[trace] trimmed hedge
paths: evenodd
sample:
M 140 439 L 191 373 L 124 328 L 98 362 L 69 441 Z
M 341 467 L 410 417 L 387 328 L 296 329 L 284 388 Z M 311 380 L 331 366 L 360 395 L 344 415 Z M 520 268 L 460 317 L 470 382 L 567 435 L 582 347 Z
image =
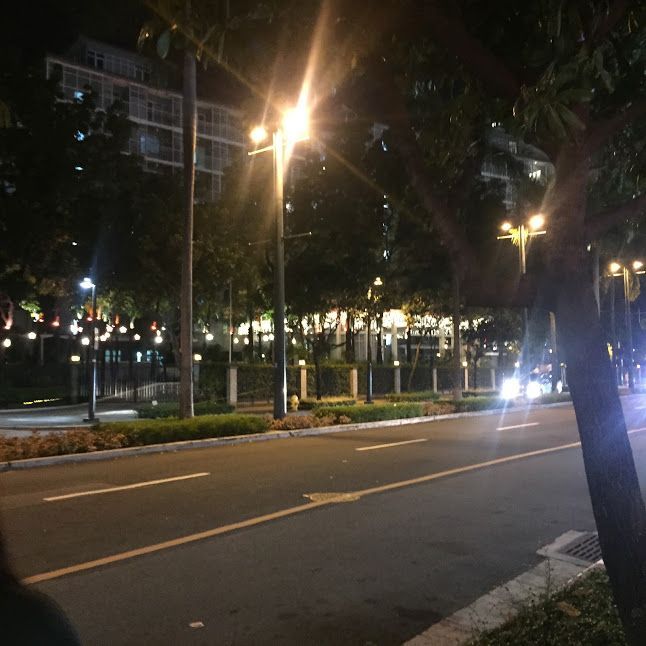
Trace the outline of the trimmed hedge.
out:
M 315 400 L 306 399 L 301 401 L 300 399 L 298 409 L 301 410 L 315 410 L 324 407 L 353 406 L 357 404 L 355 399 L 323 400 L 319 401 Z
M 405 402 L 428 401 L 434 401 L 439 399 L 439 394 L 428 389 L 427 391 L 392 393 L 385 395 L 385 399 L 390 402 Z
M 179 417 L 179 404 L 175 402 L 162 402 L 154 406 L 151 404 L 140 405 L 136 406 L 136 410 L 140 418 L 151 419 L 174 417 Z M 235 410 L 233 406 L 220 402 L 202 401 L 194 403 L 194 412 L 196 416 L 209 415 L 214 415 L 231 413 Z
M 113 432 L 123 434 L 127 439 L 125 446 L 135 446 L 177 441 L 249 434 L 265 432 L 269 427 L 269 420 L 263 416 L 236 414 L 223 414 L 219 415 L 206 415 L 183 420 L 173 418 L 157 420 L 143 420 L 106 423 L 100 423 L 95 430 L 96 434 Z
M 326 406 L 318 408 L 314 412 L 315 417 L 331 417 L 335 423 L 364 422 L 420 417 L 424 415 L 424 409 L 421 403 L 394 403 L 393 404 L 373 405 L 339 406 Z
M 184 420 L 173 419 L 129 421 L 100 424 L 90 430 L 75 430 L 62 433 L 42 433 L 34 432 L 31 437 L 8 438 L 0 438 L 0 461 L 11 461 L 35 457 L 92 452 L 103 450 L 179 441 L 261 433 L 269 430 L 270 420 L 262 416 L 229 414 L 230 415 L 205 416 Z

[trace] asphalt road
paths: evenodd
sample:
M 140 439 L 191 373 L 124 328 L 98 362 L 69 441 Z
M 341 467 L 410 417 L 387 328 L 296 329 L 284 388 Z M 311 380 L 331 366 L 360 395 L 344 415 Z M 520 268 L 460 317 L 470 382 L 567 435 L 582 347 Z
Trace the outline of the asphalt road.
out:
M 536 550 L 569 529 L 594 529 L 579 448 L 573 410 L 564 407 L 318 436 L 0 474 L 1 516 L 16 570 L 60 602 L 78 628 L 86 645 L 187 644 L 398 644 L 539 561 Z M 646 397 L 625 398 L 629 430 L 646 427 Z M 646 431 L 630 434 L 641 479 L 646 483 Z

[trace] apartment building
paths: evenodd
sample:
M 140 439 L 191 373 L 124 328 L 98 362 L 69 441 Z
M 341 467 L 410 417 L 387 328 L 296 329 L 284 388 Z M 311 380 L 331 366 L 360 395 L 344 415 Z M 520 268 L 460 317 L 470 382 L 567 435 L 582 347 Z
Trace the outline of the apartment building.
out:
M 59 78 L 64 97 L 69 100 L 79 100 L 91 87 L 97 109 L 106 110 L 116 101 L 120 102 L 133 125 L 126 152 L 140 155 L 148 169 L 153 170 L 163 166 L 182 169 L 182 99 L 179 76 L 172 65 L 87 38 L 82 38 L 63 56 L 48 55 L 46 59 L 47 77 Z M 197 115 L 196 178 L 196 199 L 202 201 L 215 201 L 220 193 L 224 169 L 238 156 L 243 154 L 245 139 L 237 110 L 229 106 L 198 96 Z

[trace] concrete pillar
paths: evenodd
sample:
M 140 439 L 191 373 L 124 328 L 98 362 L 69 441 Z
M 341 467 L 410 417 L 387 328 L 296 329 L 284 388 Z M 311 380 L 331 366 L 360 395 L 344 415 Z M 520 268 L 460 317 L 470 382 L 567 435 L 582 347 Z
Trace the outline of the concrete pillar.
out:
M 336 327 L 335 334 L 335 346 L 332 350 L 331 355 L 334 360 L 339 361 L 343 360 L 343 355 L 345 347 L 345 337 L 343 327 L 340 322 Z
M 468 371 L 468 367 L 465 367 L 464 370 L 464 389 L 465 391 L 469 389 L 469 382 Z
M 351 368 L 349 376 L 350 386 L 350 392 L 353 399 L 358 399 L 358 372 L 356 368 Z
M 445 355 L 445 349 L 446 337 L 444 331 L 444 330 L 441 326 L 439 330 L 438 345 L 438 350 L 441 358 Z
M 307 368 L 304 366 L 300 366 L 300 401 L 307 399 Z
M 394 367 L 394 392 L 398 394 L 401 393 L 401 377 L 400 368 L 398 365 Z
M 391 347 L 392 361 L 398 361 L 398 342 L 397 335 L 398 331 L 397 327 L 394 322 L 391 326 Z
M 494 390 L 496 389 L 496 371 L 493 367 L 490 370 L 490 375 L 491 389 Z
M 237 402 L 237 366 L 229 365 L 227 368 L 227 403 L 232 406 L 236 406 Z
M 433 392 L 437 393 L 438 391 L 438 377 L 437 368 L 434 367 L 432 370 L 432 386 Z

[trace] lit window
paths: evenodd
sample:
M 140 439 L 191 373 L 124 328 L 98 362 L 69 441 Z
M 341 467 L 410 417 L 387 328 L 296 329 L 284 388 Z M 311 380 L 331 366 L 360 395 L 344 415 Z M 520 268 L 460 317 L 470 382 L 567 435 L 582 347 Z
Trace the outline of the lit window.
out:
M 75 100 L 78 101 L 82 101 L 84 97 L 84 92 L 79 90 L 75 90 L 73 94 Z

